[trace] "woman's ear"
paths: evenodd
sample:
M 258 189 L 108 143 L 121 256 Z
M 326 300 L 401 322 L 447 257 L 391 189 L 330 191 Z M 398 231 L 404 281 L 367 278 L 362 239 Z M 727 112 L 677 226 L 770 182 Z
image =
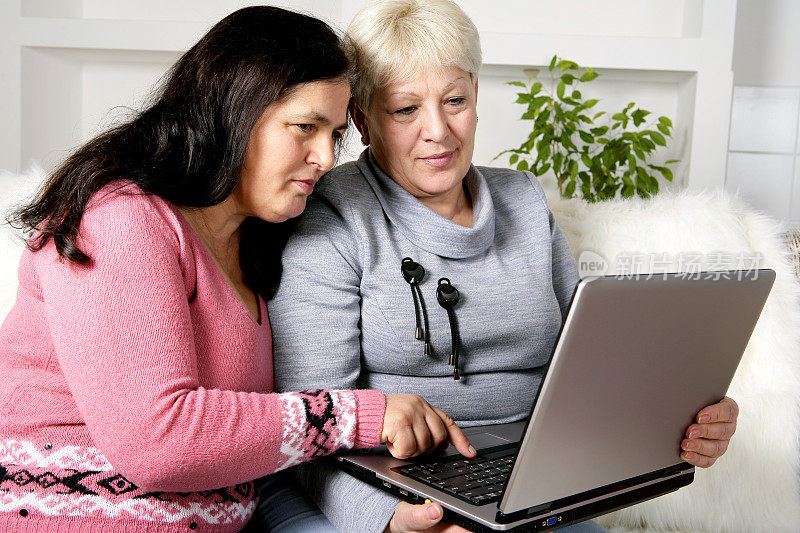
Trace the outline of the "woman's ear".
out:
M 362 145 L 369 145 L 369 133 L 365 115 L 360 106 L 356 103 L 354 99 L 351 99 L 349 106 L 349 111 L 355 125 L 361 136 Z

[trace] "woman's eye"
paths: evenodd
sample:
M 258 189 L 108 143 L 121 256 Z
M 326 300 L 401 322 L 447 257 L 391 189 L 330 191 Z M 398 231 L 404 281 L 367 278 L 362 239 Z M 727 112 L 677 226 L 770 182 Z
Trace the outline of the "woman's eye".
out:
M 312 132 L 314 128 L 314 124 L 295 124 L 295 126 L 299 128 L 302 132 L 307 133 L 308 133 Z
M 459 105 L 463 104 L 466 100 L 466 98 L 462 97 L 456 97 L 448 99 L 448 102 L 453 105 Z
M 412 114 L 416 109 L 417 108 L 413 106 L 409 106 L 397 110 L 393 113 L 406 116 Z

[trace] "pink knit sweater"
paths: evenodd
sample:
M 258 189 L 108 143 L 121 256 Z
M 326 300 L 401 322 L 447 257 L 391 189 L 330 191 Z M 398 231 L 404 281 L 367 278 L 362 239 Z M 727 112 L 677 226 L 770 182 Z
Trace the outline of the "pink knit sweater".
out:
M 261 324 L 254 320 L 235 294 L 194 232 L 175 207 L 128 184 L 123 195 L 109 187 L 98 193 L 84 216 L 79 243 L 94 261 L 89 268 L 59 260 L 52 242 L 36 253 L 25 252 L 20 264 L 18 300 L 0 329 L 0 531 L 132 531 L 137 532 L 238 531 L 248 521 L 257 501 L 253 479 L 342 448 L 375 446 L 379 442 L 385 404 L 383 395 L 376 391 L 313 391 L 273 394 L 271 335 L 265 303 L 261 301 Z

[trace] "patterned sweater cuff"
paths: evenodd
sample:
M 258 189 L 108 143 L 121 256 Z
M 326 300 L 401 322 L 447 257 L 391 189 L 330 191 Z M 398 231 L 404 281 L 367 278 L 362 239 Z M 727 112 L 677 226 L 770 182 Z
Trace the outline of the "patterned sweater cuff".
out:
M 357 425 L 355 439 L 354 448 L 367 448 L 376 446 L 380 444 L 386 402 L 384 394 L 376 390 L 356 390 L 357 415 L 356 420 Z

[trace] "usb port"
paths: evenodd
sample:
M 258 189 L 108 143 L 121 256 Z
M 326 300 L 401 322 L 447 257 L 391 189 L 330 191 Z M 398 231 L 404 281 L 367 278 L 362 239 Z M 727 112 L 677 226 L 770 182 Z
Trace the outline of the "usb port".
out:
M 401 489 L 399 491 L 401 495 L 408 497 L 409 496 L 409 492 L 405 490 Z

